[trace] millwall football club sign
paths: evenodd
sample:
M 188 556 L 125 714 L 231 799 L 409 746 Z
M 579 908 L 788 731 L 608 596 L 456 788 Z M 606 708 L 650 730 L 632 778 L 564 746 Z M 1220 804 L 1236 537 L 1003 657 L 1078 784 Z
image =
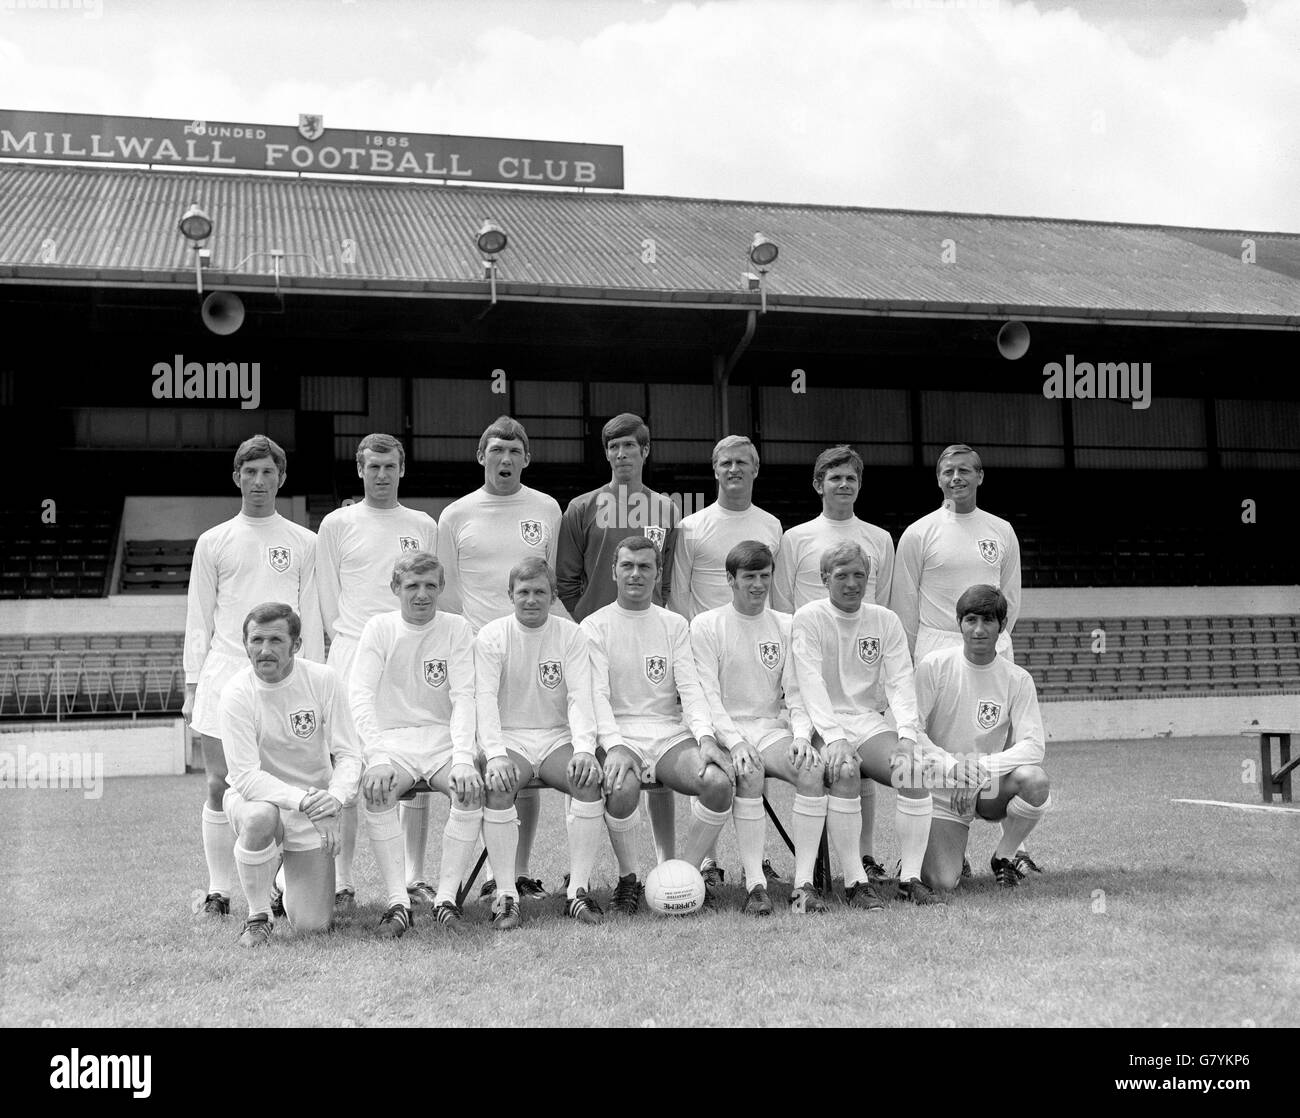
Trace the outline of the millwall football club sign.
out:
M 622 146 L 429 134 L 395 131 L 327 128 L 321 114 L 300 114 L 296 126 L 214 121 L 101 116 L 0 109 L 0 158 L 141 164 L 439 180 L 621 189 L 624 185 Z

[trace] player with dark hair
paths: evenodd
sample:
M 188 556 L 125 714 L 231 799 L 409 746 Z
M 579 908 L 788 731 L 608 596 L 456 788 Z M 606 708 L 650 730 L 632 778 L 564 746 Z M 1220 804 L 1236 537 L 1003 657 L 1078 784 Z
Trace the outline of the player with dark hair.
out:
M 400 482 L 405 473 L 404 447 L 398 439 L 384 433 L 372 433 L 361 440 L 356 451 L 357 474 L 364 488 L 364 501 L 336 509 L 324 517 L 318 532 L 317 575 L 323 623 L 331 636 L 328 659 L 346 689 L 349 685 L 351 667 L 363 627 L 370 617 L 392 610 L 391 572 L 396 557 L 418 551 L 436 552 L 437 524 L 427 513 L 401 505 L 398 499 Z M 423 880 L 430 794 L 422 793 L 401 805 L 408 893 L 413 904 L 433 904 L 434 890 Z M 335 867 L 339 909 L 354 908 L 353 864 L 358 820 L 355 804 L 344 812 L 340 853 Z
M 547 786 L 567 793 L 573 800 L 567 818 L 570 864 L 566 912 L 571 919 L 590 924 L 602 923 L 603 913 L 589 893 L 590 875 L 603 837 L 605 812 L 601 767 L 596 756 L 596 729 L 591 686 L 591 662 L 587 638 L 575 622 L 549 613 L 555 594 L 555 577 L 545 559 L 533 556 L 512 568 L 507 585 L 515 613 L 486 623 L 475 640 L 476 686 L 479 740 L 485 757 L 486 798 L 483 829 L 489 855 L 499 865 L 511 864 L 515 857 L 517 816 L 514 801 L 519 788 L 536 776 Z M 508 878 L 500 883 L 493 906 L 492 927 L 503 930 L 519 925 L 519 891 Z
M 861 825 L 860 784 L 863 777 L 896 789 L 896 825 L 901 855 L 899 895 L 918 904 L 944 903 L 920 879 L 930 826 L 932 805 L 921 764 L 912 666 L 903 629 L 894 612 L 865 600 L 869 561 L 859 544 L 844 542 L 822 556 L 822 575 L 830 592 L 827 600 L 808 603 L 793 615 L 793 648 L 800 693 L 821 741 L 830 789 L 827 824 L 828 842 L 843 868 L 846 897 L 851 906 L 879 910 L 892 888 L 870 878 L 857 856 Z M 892 713 L 896 731 L 886 722 L 885 711 Z
M 223 795 L 223 808 L 235 837 L 234 858 L 250 910 L 238 941 L 248 948 L 265 944 L 272 937 L 272 896 L 278 866 L 284 861 L 283 909 L 297 931 L 327 930 L 333 921 L 334 863 L 341 810 L 355 798 L 362 765 L 347 703 L 334 672 L 325 665 L 295 658 L 301 647 L 301 620 L 287 603 L 269 602 L 254 607 L 245 617 L 242 631 L 247 664 L 226 683 L 219 700 L 220 735 L 228 765 L 229 786 Z
M 596 611 L 581 623 L 591 645 L 593 691 L 599 743 L 606 751 L 604 766 L 607 824 L 620 875 L 609 911 L 628 916 L 636 913 L 642 889 L 636 845 L 636 809 L 642 783 L 658 780 L 676 792 L 692 797 L 692 817 L 683 857 L 697 865 L 714 843 L 731 811 L 735 777 L 730 756 L 715 740 L 708 704 L 699 683 L 686 622 L 679 615 L 652 604 L 653 588 L 659 576 L 659 552 L 647 537 L 633 535 L 619 542 L 613 572 L 617 587 L 617 601 Z M 716 907 L 716 887 L 706 882 L 706 907 Z
M 900 538 L 890 600 L 890 605 L 904 625 L 917 665 L 936 648 L 962 647 L 962 636 L 954 621 L 955 601 L 970 586 L 986 582 L 997 584 L 1008 600 L 1007 626 L 999 639 L 998 653 L 1012 659 L 1010 632 L 1018 617 L 1021 588 L 1020 550 L 1018 540 L 1010 523 L 977 507 L 977 492 L 985 477 L 980 456 L 965 443 L 947 446 L 936 463 L 937 483 L 944 497 L 943 506 L 910 525 Z
M 774 563 L 770 548 L 755 541 L 744 541 L 731 549 L 726 558 L 727 577 L 733 592 L 733 603 L 697 615 L 691 622 L 691 642 L 698 673 L 719 742 L 730 751 L 737 782 L 732 812 L 748 895 L 744 911 L 761 917 L 773 912 L 762 863 L 765 828 L 763 800 L 764 776 L 775 777 L 794 785 L 795 889 L 791 896 L 792 912 L 825 912 L 825 904 L 812 884 L 813 871 L 827 812 L 823 761 L 812 745 L 813 728 L 801 702 L 791 651 L 792 618 L 766 606 Z
M 446 587 L 441 600 L 443 610 L 461 613 L 476 633 L 490 621 L 514 612 L 507 590 L 510 569 L 529 557 L 541 557 L 554 569 L 562 510 L 554 498 L 523 485 L 521 476 L 532 460 L 525 427 L 504 414 L 491 423 L 480 436 L 477 459 L 484 472 L 483 486 L 445 507 L 439 523 L 438 555 L 446 574 Z M 512 873 L 521 898 L 547 896 L 540 880 L 528 877 L 528 867 L 538 823 L 539 801 L 536 789 L 522 790 L 516 802 L 520 825 L 516 865 L 506 868 L 489 865 L 480 896 L 491 896 L 496 887 L 494 870 Z M 564 607 L 557 598 L 551 611 L 566 617 Z
M 190 574 L 183 659 L 186 685 L 182 715 L 200 739 L 207 779 L 207 796 L 202 815 L 202 839 L 209 880 L 203 913 L 225 917 L 235 876 L 234 839 L 222 802 L 227 785 L 227 764 L 221 738 L 220 696 L 227 681 L 249 665 L 241 627 L 251 607 L 270 601 L 288 602 L 301 616 L 302 657 L 320 662 L 325 657 L 316 583 L 316 535 L 276 513 L 275 499 L 286 478 L 286 455 L 275 442 L 260 434 L 244 441 L 235 452 L 232 478 L 241 495 L 241 510 L 235 517 L 202 533 L 197 540 Z
M 362 783 L 366 825 L 387 898 L 377 934 L 389 938 L 401 937 L 413 921 L 411 896 L 406 885 L 402 830 L 397 811 L 397 801 L 421 779 L 453 800 L 442 841 L 442 865 L 432 913 L 439 924 L 459 920 L 461 913 L 455 902 L 457 889 L 470 864 L 483 822 L 481 775 L 476 766 L 473 635 L 465 618 L 437 609 L 444 582 L 440 561 L 424 550 L 403 554 L 393 566 L 389 585 L 401 608 L 371 616 L 363 628 L 353 662 L 349 699 L 367 765 Z
M 997 653 L 997 639 L 1007 620 L 1008 605 L 1005 595 L 994 586 L 978 585 L 966 589 L 954 607 L 963 638 L 962 648 L 942 648 L 924 659 L 915 670 L 918 713 L 928 757 L 940 759 L 947 787 L 935 788 L 933 819 L 921 877 L 933 888 L 948 891 L 960 884 L 971 820 L 1002 821 L 1002 835 L 990 861 L 998 886 L 1014 888 L 1025 875 L 1021 867 L 1037 868 L 1019 848 L 1050 807 L 1050 783 L 1041 766 L 1045 753 L 1044 735 L 1034 682 L 1027 671 Z
M 664 606 L 671 583 L 671 568 L 680 511 L 671 499 L 648 488 L 643 482 L 644 467 L 650 452 L 650 431 L 639 415 L 624 412 L 605 423 L 600 436 L 611 471 L 609 483 L 572 499 L 562 517 L 555 571 L 561 601 L 577 623 L 616 599 L 616 587 L 611 574 L 618 542 L 630 534 L 642 534 L 654 543 L 661 556 L 661 573 L 653 589 L 653 605 Z M 645 796 L 660 861 L 673 858 L 675 847 L 675 810 L 673 793 L 665 788 L 648 791 Z
M 827 589 L 821 577 L 820 560 L 825 551 L 842 543 L 858 543 L 868 558 L 868 583 L 864 599 L 886 608 L 889 604 L 895 557 L 894 543 L 887 530 L 857 518 L 853 511 L 863 480 L 863 460 L 850 446 L 840 445 L 821 451 L 814 464 L 813 485 L 823 504 L 820 516 L 790 529 L 781 539 L 781 559 L 772 581 L 772 600 L 774 608 L 792 613 L 808 602 L 827 598 Z M 875 781 L 864 781 L 861 790 L 862 827 L 859 852 L 869 878 L 881 883 L 888 875 L 874 857 Z

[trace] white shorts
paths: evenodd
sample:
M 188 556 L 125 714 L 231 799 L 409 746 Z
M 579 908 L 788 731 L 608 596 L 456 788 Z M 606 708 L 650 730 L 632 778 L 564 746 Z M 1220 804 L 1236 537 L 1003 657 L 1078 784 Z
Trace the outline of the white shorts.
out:
M 974 800 L 968 813 L 964 815 L 957 815 L 952 808 L 952 802 L 953 788 L 941 787 L 931 789 L 932 803 L 932 821 L 940 821 L 958 824 L 968 829 L 975 818 L 978 800 Z M 994 822 L 989 819 L 984 822 Z
M 221 735 L 220 698 L 225 685 L 240 669 L 249 666 L 250 662 L 246 656 L 236 657 L 213 651 L 208 654 L 204 660 L 197 684 L 191 722 L 191 727 L 195 732 L 219 739 Z
M 283 849 L 290 852 L 310 852 L 320 848 L 322 838 L 305 812 L 278 807 L 283 834 Z M 243 827 L 243 816 L 250 804 L 234 788 L 227 788 L 223 797 L 223 807 L 235 837 L 238 838 Z
M 343 686 L 345 696 L 348 692 L 350 671 L 360 642 L 355 638 L 344 636 L 337 636 L 332 639 L 326 661 L 327 665 L 333 669 L 337 677 Z
M 450 727 L 440 723 L 419 726 L 395 728 L 381 731 L 379 744 L 365 750 L 364 759 L 367 768 L 382 764 L 388 764 L 400 769 L 417 781 L 421 779 L 428 780 L 452 759 L 453 745 Z
M 684 724 L 672 722 L 629 722 L 618 723 L 618 728 L 626 746 L 635 754 L 642 764 L 642 783 L 653 783 L 657 781 L 656 766 L 665 754 L 683 742 L 694 741 L 694 736 Z
M 502 742 L 507 749 L 525 758 L 533 768 L 535 775 L 546 758 L 558 749 L 572 743 L 572 733 L 568 726 L 554 728 L 540 729 L 503 729 L 501 733 Z
M 919 665 L 930 653 L 946 648 L 963 646 L 961 632 L 933 629 L 922 625 L 918 632 L 914 656 L 914 664 Z M 996 647 L 997 653 L 1014 662 L 1011 636 L 1005 629 L 999 636 Z
M 793 740 L 791 728 L 784 719 L 762 718 L 741 718 L 733 718 L 736 728 L 761 755 L 772 746 Z
M 884 733 L 897 733 L 894 721 L 885 713 L 868 710 L 851 714 L 835 712 L 835 717 L 837 722 L 855 748 L 871 738 Z M 821 751 L 829 743 L 818 733 L 814 742 Z

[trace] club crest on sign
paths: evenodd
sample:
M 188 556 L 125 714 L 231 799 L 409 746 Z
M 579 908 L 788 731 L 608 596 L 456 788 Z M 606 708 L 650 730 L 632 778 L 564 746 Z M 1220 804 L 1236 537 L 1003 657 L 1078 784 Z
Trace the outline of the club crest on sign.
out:
M 667 659 L 663 656 L 646 656 L 645 661 L 645 670 L 648 679 L 656 685 L 663 682 L 667 673 Z
M 978 545 L 981 558 L 991 565 L 996 564 L 999 560 L 1000 551 L 999 542 L 995 539 L 979 539 Z
M 314 141 L 324 134 L 323 115 L 315 114 L 299 114 L 298 131 L 305 140 Z
M 424 676 L 426 683 L 435 688 L 443 686 L 447 679 L 447 664 L 445 660 L 435 659 L 424 660 Z
M 781 645 L 777 642 L 760 642 L 758 646 L 761 661 L 765 668 L 774 669 L 780 661 Z
M 544 540 L 544 526 L 540 520 L 524 520 L 519 522 L 521 537 L 526 544 L 531 547 L 538 546 Z
M 290 714 L 291 727 L 295 735 L 303 739 L 310 738 L 316 729 L 316 713 L 312 710 L 300 710 Z
M 857 639 L 857 650 L 860 660 L 867 665 L 875 664 L 878 660 L 880 655 L 880 639 L 876 637 L 865 637 Z
M 281 546 L 268 547 L 268 562 L 272 569 L 278 573 L 282 573 L 290 568 L 292 561 L 292 548 Z
M 990 700 L 982 700 L 978 702 L 977 715 L 977 723 L 981 729 L 990 729 L 998 724 L 1002 708 L 1001 704 Z
M 400 548 L 402 552 L 416 551 L 420 549 L 420 543 L 417 538 L 408 536 L 399 536 Z
M 665 528 L 658 526 L 647 526 L 644 530 L 645 535 L 654 545 L 657 551 L 662 551 L 666 533 Z
M 540 683 L 547 688 L 553 690 L 563 681 L 563 673 L 561 661 L 556 660 L 549 660 L 538 664 L 538 675 Z

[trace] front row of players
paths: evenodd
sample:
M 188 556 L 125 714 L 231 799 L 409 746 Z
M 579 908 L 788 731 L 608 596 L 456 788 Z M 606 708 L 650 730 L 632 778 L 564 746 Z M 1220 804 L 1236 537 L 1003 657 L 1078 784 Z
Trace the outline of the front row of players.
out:
M 613 573 L 618 598 L 579 624 L 551 613 L 556 581 L 545 559 L 528 559 L 510 571 L 512 614 L 486 624 L 476 638 L 462 616 L 436 610 L 444 571 L 431 553 L 407 553 L 396 564 L 391 581 L 400 609 L 370 618 L 361 633 L 349 696 L 342 696 L 330 669 L 293 658 L 300 645 L 299 619 L 287 605 L 261 605 L 246 618 L 243 639 L 251 663 L 222 692 L 222 724 L 230 781 L 225 807 L 237 836 L 236 863 L 251 911 L 240 941 L 253 945 L 269 938 L 273 905 L 301 929 L 324 928 L 331 920 L 340 813 L 359 795 L 387 900 L 379 934 L 400 937 L 412 923 L 397 802 L 421 781 L 450 798 L 433 919 L 442 924 L 462 919 L 456 892 L 468 874 L 480 834 L 493 864 L 514 865 L 517 841 L 516 795 L 533 779 L 569 795 L 567 914 L 582 923 L 601 923 L 604 914 L 590 892 L 591 872 L 606 830 L 620 869 L 610 912 L 635 914 L 641 892 L 636 809 L 643 784 L 655 782 L 692 798 L 684 858 L 698 865 L 731 816 L 745 873 L 747 913 L 772 913 L 763 867 L 763 780 L 773 776 L 794 785 L 795 884 L 790 908 L 799 914 L 826 911 L 812 874 L 823 830 L 845 874 L 845 897 L 852 908 L 879 909 L 892 897 L 933 905 L 960 882 L 971 819 L 1004 822 L 991 867 L 1000 886 L 1021 878 L 1015 852 L 1050 805 L 1042 730 L 1032 678 L 995 651 L 1008 606 L 996 587 L 971 586 L 956 603 L 963 645 L 931 654 L 913 671 L 903 627 L 891 611 L 865 600 L 869 559 L 855 543 L 833 547 L 820 558 L 829 597 L 786 615 L 766 606 L 774 559 L 766 545 L 746 540 L 726 556 L 732 603 L 685 620 L 651 602 L 660 560 L 651 540 L 631 536 L 617 547 Z M 862 780 L 895 787 L 900 870 L 897 882 L 858 860 Z M 519 893 L 503 880 L 493 902 L 491 926 L 504 931 L 520 923 Z M 284 893 L 275 884 L 283 847 Z M 705 907 L 718 904 L 710 885 Z

